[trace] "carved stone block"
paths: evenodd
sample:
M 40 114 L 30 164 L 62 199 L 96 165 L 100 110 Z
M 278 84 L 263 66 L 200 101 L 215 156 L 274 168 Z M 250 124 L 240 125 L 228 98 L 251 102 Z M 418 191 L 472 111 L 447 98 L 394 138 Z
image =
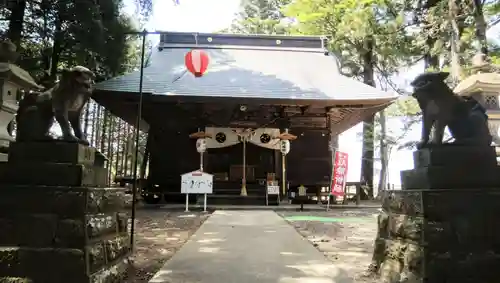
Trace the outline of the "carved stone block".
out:
M 482 190 L 478 189 L 448 190 L 408 190 L 392 191 L 387 193 L 387 197 L 383 199 L 382 208 L 389 213 L 403 214 L 410 216 L 419 216 L 438 221 L 466 216 L 470 214 L 477 216 L 479 211 L 482 211 L 484 215 L 488 215 L 492 216 L 500 213 L 500 189 L 496 188 Z
M 13 142 L 9 149 L 9 161 L 19 163 L 27 162 L 48 163 L 60 163 L 79 164 L 91 166 L 94 165 L 96 149 L 81 144 L 59 141 L 61 142 L 48 141 L 46 142 Z
M 408 170 L 401 171 L 401 182 L 403 190 L 412 189 L 461 189 L 480 188 L 482 189 L 500 187 L 500 167 L 484 167 L 481 165 L 475 164 L 471 164 L 467 166 L 456 167 L 442 166 L 424 167 Z
M 107 185 L 107 174 L 103 174 L 102 171 L 107 169 L 77 164 L 49 163 L 24 162 L 22 163 L 8 162 L 0 163 L 0 184 L 33 185 L 60 186 L 81 186 L 102 187 Z
M 11 277 L 0 277 L 0 283 L 34 283 L 33 280 L 29 279 L 29 278 Z
M 102 188 L 62 187 L 34 186 L 13 186 L 0 186 L 0 215 L 11 215 L 20 213 L 39 214 L 55 214 L 63 218 L 82 217 L 88 214 L 108 213 L 122 211 L 126 206 L 129 200 L 123 188 Z
M 380 268 L 380 273 L 382 282 L 392 283 L 407 282 L 464 282 L 468 283 L 479 282 L 491 283 L 495 282 L 500 274 L 498 267 L 500 263 L 500 254 L 491 251 L 485 252 L 472 252 L 446 251 L 434 251 L 424 246 L 417 245 L 402 239 L 393 238 L 389 240 L 385 240 L 383 245 L 385 248 L 384 258 L 381 263 Z M 410 279 L 414 281 L 406 281 Z
M 106 214 L 99 214 L 87 215 L 83 218 L 76 218 L 60 219 L 54 214 L 27 214 L 15 215 L 0 218 L 0 246 L 46 247 L 51 246 L 62 248 L 76 248 L 83 247 L 87 241 L 103 236 L 113 234 L 127 232 L 118 230 L 118 220 L 117 213 L 110 213 Z M 37 231 L 35 236 L 30 232 Z
M 77 283 L 104 282 L 114 282 L 112 281 L 94 281 L 95 277 L 115 269 L 118 260 L 108 262 L 106 257 L 108 253 L 103 242 L 98 242 L 88 246 L 85 250 L 73 249 L 33 248 L 0 248 L 0 278 L 16 277 L 23 278 L 29 278 L 35 282 L 49 282 L 54 283 L 73 282 Z M 129 252 L 127 251 L 120 254 L 117 258 L 121 258 Z M 111 272 L 116 276 L 121 276 L 117 272 Z M 122 277 L 125 269 L 120 269 Z M 107 268 L 104 267 L 109 264 Z
M 490 146 L 486 147 L 480 147 L 448 145 L 446 146 L 442 146 L 417 150 L 413 152 L 414 166 L 415 168 L 430 167 L 440 167 L 440 166 L 457 168 L 461 166 L 470 167 L 474 164 L 481 164 L 481 167 L 493 167 L 497 166 L 496 155 L 495 148 Z
M 124 267 L 117 268 L 118 263 L 124 264 L 123 260 L 128 256 L 130 249 L 129 236 L 127 232 L 128 216 L 124 209 L 128 200 L 125 196 L 125 190 L 120 188 L 85 188 L 34 186 L 5 186 L 0 188 L 0 280 L 28 279 L 37 282 L 61 283 L 66 282 L 86 283 L 95 282 L 121 282 L 116 280 L 125 273 Z
M 461 189 L 459 190 L 405 190 L 388 192 L 383 201 L 383 213 L 379 216 L 378 233 L 375 248 L 374 258 L 379 265 L 379 270 L 384 282 L 493 282 L 500 276 L 500 270 L 492 267 L 500 263 L 500 229 L 496 215 L 500 212 L 500 189 Z M 394 268 L 394 263 L 400 264 Z

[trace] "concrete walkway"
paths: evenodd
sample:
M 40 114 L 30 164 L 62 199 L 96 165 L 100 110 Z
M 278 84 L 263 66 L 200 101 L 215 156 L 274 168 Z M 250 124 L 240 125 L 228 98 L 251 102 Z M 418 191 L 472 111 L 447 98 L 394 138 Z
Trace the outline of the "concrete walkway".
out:
M 164 266 L 152 279 L 150 283 L 193 283 L 197 282 L 210 283 L 306 283 L 349 283 L 354 281 L 347 276 L 345 270 L 335 267 L 326 258 L 283 219 L 273 211 L 216 211 L 212 215 L 191 238 Z

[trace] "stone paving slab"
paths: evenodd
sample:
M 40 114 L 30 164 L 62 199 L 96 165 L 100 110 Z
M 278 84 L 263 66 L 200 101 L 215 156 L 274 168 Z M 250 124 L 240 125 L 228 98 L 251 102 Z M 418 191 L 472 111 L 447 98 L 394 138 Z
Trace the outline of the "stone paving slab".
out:
M 150 283 L 193 283 L 197 282 L 210 283 L 249 283 L 253 282 L 272 283 L 347 283 L 354 282 L 343 268 L 337 268 L 282 218 L 273 211 L 216 211 L 212 215 L 191 238 L 164 266 L 152 279 Z

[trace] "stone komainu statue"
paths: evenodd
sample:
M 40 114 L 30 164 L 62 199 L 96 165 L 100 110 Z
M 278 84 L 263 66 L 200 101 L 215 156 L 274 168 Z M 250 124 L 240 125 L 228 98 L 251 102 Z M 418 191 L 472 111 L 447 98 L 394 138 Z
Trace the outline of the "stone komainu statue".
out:
M 83 135 L 80 119 L 84 107 L 89 100 L 92 92 L 92 86 L 94 75 L 89 69 L 81 66 L 77 66 L 70 69 L 63 70 L 60 80 L 53 88 L 41 93 L 36 92 L 26 93 L 19 103 L 16 119 L 18 129 L 16 141 L 32 141 L 51 140 L 52 138 L 49 133 L 54 117 L 60 126 L 62 133 L 62 139 L 66 141 L 74 141 L 88 144 Z M 74 135 L 70 132 L 72 127 Z
M 421 139 L 417 147 L 420 148 L 425 147 L 431 144 L 437 145 L 442 144 L 443 137 L 446 126 L 448 126 L 450 132 L 455 141 L 452 143 L 460 145 L 490 146 L 492 142 L 492 137 L 488 128 L 488 117 L 484 108 L 475 99 L 468 97 L 461 97 L 455 94 L 447 85 L 445 81 L 449 74 L 445 72 L 436 72 L 434 73 L 425 73 L 417 76 L 411 84 L 414 89 L 413 97 L 416 98 L 421 109 L 423 117 Z M 432 140 L 429 141 L 432 127 L 434 129 Z

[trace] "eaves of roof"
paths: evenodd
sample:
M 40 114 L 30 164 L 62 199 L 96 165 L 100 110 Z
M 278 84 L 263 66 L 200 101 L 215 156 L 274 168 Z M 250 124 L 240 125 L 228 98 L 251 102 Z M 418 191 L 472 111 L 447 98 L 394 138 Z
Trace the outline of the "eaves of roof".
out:
M 183 43 L 174 43 L 162 42 L 159 50 L 155 50 L 151 57 L 149 66 L 144 69 L 143 84 L 143 92 L 159 98 L 170 98 L 178 101 L 191 100 L 204 101 L 214 99 L 232 100 L 250 100 L 255 99 L 273 102 L 286 101 L 300 104 L 302 100 L 311 103 L 320 102 L 332 105 L 339 104 L 377 104 L 394 100 L 398 95 L 377 89 L 340 74 L 338 60 L 325 52 L 323 48 L 274 46 L 219 45 L 187 42 Z M 139 93 L 140 71 L 134 72 L 96 84 L 95 89 L 99 91 L 122 93 Z M 208 72 L 202 78 L 196 78 L 185 69 L 184 62 L 185 53 L 194 48 L 203 48 L 211 58 Z

